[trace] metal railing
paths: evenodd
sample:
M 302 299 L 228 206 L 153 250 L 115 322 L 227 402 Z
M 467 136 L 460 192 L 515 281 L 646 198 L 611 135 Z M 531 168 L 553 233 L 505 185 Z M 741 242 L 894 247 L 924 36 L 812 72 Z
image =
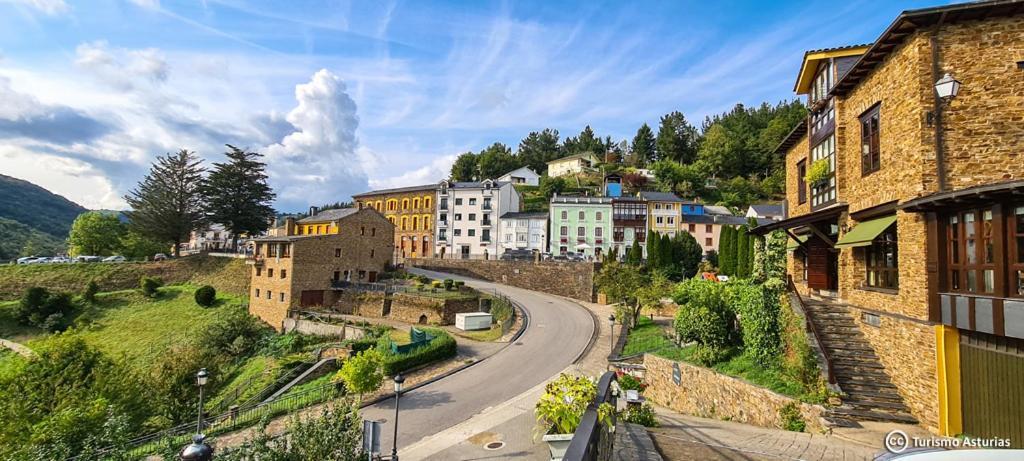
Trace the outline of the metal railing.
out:
M 333 383 L 285 395 L 272 400 L 239 407 L 220 414 L 202 419 L 203 434 L 210 436 L 221 434 L 253 425 L 264 419 L 286 413 L 330 400 L 343 395 L 338 384 Z M 196 423 L 192 422 L 135 438 L 127 442 L 128 449 L 125 454 L 134 460 L 164 450 L 167 446 L 181 447 L 188 443 L 196 429 Z M 113 453 L 115 449 L 100 450 L 98 454 Z M 75 456 L 67 461 L 73 461 L 80 458 Z
M 811 313 L 802 297 L 797 289 L 793 280 L 792 275 L 787 275 L 787 281 L 788 289 L 794 294 L 800 305 L 800 307 L 804 314 L 805 328 L 814 338 L 818 345 L 825 363 L 828 377 L 829 384 L 836 384 L 836 379 L 833 367 L 832 359 L 822 341 L 822 337 L 811 317 Z
M 617 380 L 615 372 L 604 372 L 599 381 L 597 395 L 594 401 L 590 403 L 583 415 L 570 443 L 562 459 L 566 461 L 592 461 L 611 458 L 613 435 L 611 428 L 615 426 L 615 415 L 612 411 L 611 420 L 611 427 L 604 427 L 598 419 L 598 409 L 601 404 L 608 403 L 615 407 L 618 400 L 611 384 Z

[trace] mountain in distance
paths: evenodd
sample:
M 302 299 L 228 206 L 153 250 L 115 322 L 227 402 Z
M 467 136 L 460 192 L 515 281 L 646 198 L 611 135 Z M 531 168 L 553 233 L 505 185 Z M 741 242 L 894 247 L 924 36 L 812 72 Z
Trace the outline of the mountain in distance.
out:
M 65 251 L 67 237 L 74 219 L 87 209 L 63 197 L 27 181 L 0 174 L 0 260 L 7 260 L 26 255 L 51 255 Z

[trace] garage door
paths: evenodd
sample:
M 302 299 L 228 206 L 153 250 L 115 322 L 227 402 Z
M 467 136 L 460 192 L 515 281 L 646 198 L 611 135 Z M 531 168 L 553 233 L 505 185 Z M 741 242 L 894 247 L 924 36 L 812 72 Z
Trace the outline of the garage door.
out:
M 1009 438 L 1015 448 L 1024 448 L 1024 341 L 980 333 L 961 330 L 960 354 L 963 416 L 963 430 L 965 434 L 976 437 L 990 437 Z
M 305 290 L 301 292 L 300 301 L 300 307 L 307 307 L 322 306 L 324 298 L 324 291 L 320 290 Z

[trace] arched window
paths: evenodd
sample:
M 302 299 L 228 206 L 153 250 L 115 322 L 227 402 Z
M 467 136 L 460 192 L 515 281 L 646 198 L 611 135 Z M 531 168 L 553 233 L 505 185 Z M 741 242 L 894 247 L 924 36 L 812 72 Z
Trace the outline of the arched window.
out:
M 401 225 L 400 229 L 402 230 L 406 230 L 407 228 L 407 219 L 406 217 L 402 217 L 401 220 Z
M 423 229 L 426 230 L 430 230 L 431 216 L 429 215 L 424 215 L 423 218 Z
M 414 200 L 413 198 L 413 207 L 414 209 L 418 209 L 420 206 L 420 200 L 419 198 L 415 198 Z
M 426 197 L 423 199 L 424 207 L 425 208 L 430 208 L 431 206 L 431 199 L 430 197 Z
M 375 209 L 378 211 L 384 211 L 382 206 L 382 202 L 378 200 L 375 204 Z
M 402 204 L 402 209 L 405 210 L 409 208 L 409 200 L 407 199 L 403 199 Z
M 412 219 L 412 230 L 418 230 L 419 224 L 419 218 L 418 216 L 414 216 Z

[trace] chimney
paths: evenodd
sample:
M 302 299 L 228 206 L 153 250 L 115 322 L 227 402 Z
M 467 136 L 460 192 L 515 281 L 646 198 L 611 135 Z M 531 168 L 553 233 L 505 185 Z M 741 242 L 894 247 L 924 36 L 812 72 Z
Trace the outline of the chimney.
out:
M 290 216 L 285 218 L 285 224 L 284 235 L 287 236 L 294 235 L 295 229 L 295 218 Z
M 318 207 L 314 206 L 310 206 L 309 210 L 309 214 L 307 214 L 311 217 L 314 216 L 319 213 L 317 212 L 319 211 Z

